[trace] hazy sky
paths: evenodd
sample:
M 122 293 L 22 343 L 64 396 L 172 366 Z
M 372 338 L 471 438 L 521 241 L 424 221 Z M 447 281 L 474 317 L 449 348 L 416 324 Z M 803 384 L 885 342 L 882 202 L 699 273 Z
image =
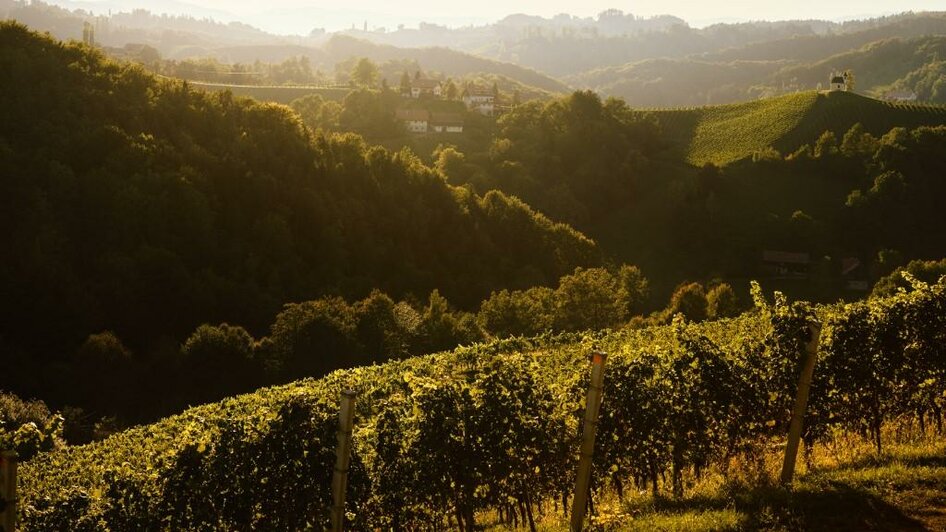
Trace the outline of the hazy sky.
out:
M 697 26 L 717 21 L 797 19 L 812 18 L 836 20 L 891 14 L 911 10 L 946 10 L 946 0 L 721 0 L 714 2 L 687 0 L 637 0 L 631 1 L 601 0 L 521 0 L 514 2 L 499 0 L 265 0 L 177 0 L 165 2 L 161 0 L 88 0 L 77 2 L 51 0 L 55 3 L 116 7 L 144 7 L 153 11 L 182 12 L 188 4 L 220 13 L 232 14 L 241 20 L 267 30 L 283 33 L 298 32 L 319 26 L 332 30 L 368 21 L 369 27 L 385 26 L 391 29 L 401 22 L 410 27 L 423 20 L 451 25 L 476 24 L 494 21 L 514 12 L 546 16 L 565 13 L 581 16 L 593 16 L 604 9 L 615 8 L 641 16 L 664 14 L 676 15 Z

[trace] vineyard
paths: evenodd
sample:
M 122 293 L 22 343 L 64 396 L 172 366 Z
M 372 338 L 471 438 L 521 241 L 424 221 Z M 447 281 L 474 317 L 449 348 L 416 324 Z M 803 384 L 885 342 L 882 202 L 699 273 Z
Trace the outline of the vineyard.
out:
M 637 489 L 683 496 L 685 480 L 713 468 L 724 470 L 732 457 L 752 457 L 773 441 L 784 441 L 804 343 L 813 319 L 824 324 L 804 435 L 807 449 L 841 431 L 868 436 L 879 453 L 883 448 L 882 427 L 906 419 L 941 428 L 946 377 L 946 278 L 932 286 L 913 280 L 913 289 L 885 299 L 815 307 L 802 302 L 789 303 L 779 294 L 769 303 L 755 286 L 756 309 L 735 319 L 691 325 L 680 320 L 664 327 L 501 341 L 413 359 L 336 372 L 320 380 L 306 380 L 194 408 L 154 424 L 129 430 L 97 443 L 43 454 L 23 466 L 21 520 L 24 530 L 271 529 L 321 528 L 327 525 L 339 394 L 346 387 L 358 391 L 347 513 L 353 528 L 441 528 L 450 521 L 470 530 L 481 512 L 533 520 L 533 509 L 543 501 L 566 504 L 573 483 L 584 391 L 588 384 L 587 354 L 594 348 L 610 351 L 595 456 L 594 489 Z
M 805 144 L 813 145 L 822 133 L 830 130 L 840 139 L 847 130 L 856 123 L 861 123 L 867 131 L 876 136 L 882 135 L 895 127 L 915 128 L 921 126 L 946 124 L 946 107 L 920 104 L 886 102 L 846 92 L 804 92 L 744 103 L 686 109 L 658 110 L 654 112 L 667 136 L 686 148 L 686 158 L 691 164 L 700 165 L 710 162 L 719 165 L 745 158 L 772 148 L 784 154 L 791 153 Z

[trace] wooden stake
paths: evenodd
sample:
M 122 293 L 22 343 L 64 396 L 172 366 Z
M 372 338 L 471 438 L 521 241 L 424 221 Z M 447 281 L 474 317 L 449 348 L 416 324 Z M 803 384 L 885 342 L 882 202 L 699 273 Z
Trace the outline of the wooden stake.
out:
M 597 351 L 592 353 L 592 367 L 591 378 L 586 401 L 586 410 L 584 418 L 582 444 L 571 513 L 570 529 L 574 532 L 579 532 L 582 528 L 590 490 L 590 481 L 596 430 L 602 396 L 604 370 L 607 354 Z
M 340 403 L 339 418 L 339 423 L 336 464 L 334 469 L 333 482 L 333 503 L 331 515 L 331 523 L 333 532 L 341 532 L 343 529 L 345 513 L 345 499 L 347 487 L 347 478 L 350 461 L 351 437 L 352 433 L 354 406 L 357 393 L 351 390 L 342 391 Z
M 799 380 L 796 398 L 790 424 L 781 477 L 781 483 L 786 486 L 791 486 L 793 479 L 797 455 L 800 442 L 814 368 L 820 339 L 821 325 L 817 323 L 809 324 L 810 338 L 805 348 L 805 355 Z
M 14 532 L 16 528 L 17 508 L 17 461 L 18 457 L 16 453 L 11 451 L 3 451 L 0 455 L 0 529 L 3 532 Z

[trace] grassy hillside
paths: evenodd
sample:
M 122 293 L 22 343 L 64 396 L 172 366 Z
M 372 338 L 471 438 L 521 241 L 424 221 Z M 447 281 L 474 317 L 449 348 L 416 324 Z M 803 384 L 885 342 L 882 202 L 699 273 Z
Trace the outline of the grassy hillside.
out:
M 847 92 L 817 92 L 811 91 L 745 103 L 687 109 L 654 111 L 655 115 L 669 138 L 678 143 L 690 164 L 699 165 L 707 163 L 726 164 L 772 148 L 784 154 L 792 152 L 805 144 L 814 144 L 823 132 L 832 131 L 839 137 L 856 123 L 861 123 L 865 129 L 876 136 L 882 135 L 895 127 L 916 127 L 924 125 L 938 125 L 946 123 L 946 107 L 890 103 Z

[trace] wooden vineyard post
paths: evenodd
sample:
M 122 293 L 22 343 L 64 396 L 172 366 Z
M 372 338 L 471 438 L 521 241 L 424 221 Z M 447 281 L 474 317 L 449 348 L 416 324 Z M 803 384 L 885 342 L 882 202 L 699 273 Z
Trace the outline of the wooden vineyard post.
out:
M 599 351 L 594 351 L 591 358 L 592 365 L 591 378 L 586 401 L 586 408 L 583 426 L 583 433 L 578 470 L 571 514 L 570 529 L 574 532 L 581 531 L 587 506 L 589 493 L 591 472 L 596 431 L 602 395 L 604 370 L 607 354 Z
M 350 461 L 351 439 L 353 422 L 354 404 L 357 393 L 351 390 L 344 390 L 341 395 L 339 415 L 339 429 L 337 435 L 337 454 L 332 486 L 333 492 L 333 504 L 331 514 L 331 524 L 333 532 L 339 532 L 343 530 L 345 511 L 345 499 L 347 487 L 347 478 Z
M 17 513 L 17 461 L 18 457 L 16 453 L 11 451 L 3 451 L 0 455 L 0 531 L 5 532 L 15 532 Z
M 817 323 L 809 324 L 810 338 L 805 348 L 805 353 L 796 396 L 791 418 L 781 477 L 781 483 L 786 486 L 790 486 L 793 480 L 797 455 L 803 428 L 803 423 L 807 405 L 820 338 L 821 325 Z

